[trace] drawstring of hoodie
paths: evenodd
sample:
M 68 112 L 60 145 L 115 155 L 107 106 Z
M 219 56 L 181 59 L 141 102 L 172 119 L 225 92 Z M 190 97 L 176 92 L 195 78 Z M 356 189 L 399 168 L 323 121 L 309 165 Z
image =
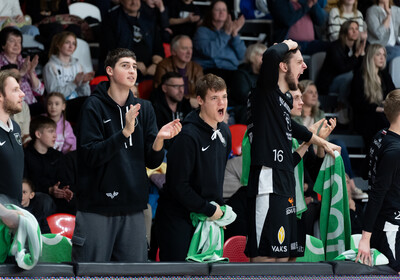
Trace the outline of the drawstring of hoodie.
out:
M 226 146 L 226 141 L 221 132 L 220 133 L 220 129 L 216 129 L 218 130 L 215 130 L 211 136 L 211 140 L 215 140 L 217 137 L 217 135 L 223 145 Z
M 117 106 L 119 110 L 120 114 L 120 116 L 121 128 L 124 129 L 123 118 L 122 111 L 120 106 Z M 132 137 L 130 134 L 129 139 L 129 143 L 131 147 L 132 145 Z M 125 141 L 124 146 L 125 144 L 125 148 L 127 148 L 127 145 Z M 126 112 L 128 112 L 128 107 L 126 107 Z

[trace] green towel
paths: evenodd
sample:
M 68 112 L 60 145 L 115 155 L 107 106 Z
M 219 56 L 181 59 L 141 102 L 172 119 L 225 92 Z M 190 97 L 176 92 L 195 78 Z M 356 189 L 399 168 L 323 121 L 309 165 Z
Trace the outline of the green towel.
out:
M 325 261 L 325 256 L 324 247 L 322 241 L 319 239 L 309 235 L 306 235 L 306 245 L 304 255 L 305 256 L 296 258 L 296 262 L 316 262 Z
M 12 204 L 5 206 L 10 209 L 16 210 L 23 213 L 19 215 L 19 222 L 11 247 L 9 254 L 14 256 L 18 266 L 21 268 L 28 270 L 32 269 L 38 261 L 42 251 L 42 242 L 40 228 L 35 217 L 27 211 Z
M 192 238 L 186 260 L 191 261 L 207 263 L 218 262 L 229 262 L 229 258 L 223 258 L 224 231 L 222 227 L 231 224 L 236 219 L 236 215 L 228 204 L 220 207 L 224 214 L 219 220 L 210 220 L 205 214 L 191 213 L 190 215 L 193 225 L 196 229 Z M 216 202 L 210 202 L 214 204 Z
M 57 234 L 42 234 L 43 247 L 42 254 L 39 259 L 39 262 L 56 263 L 67 262 L 71 262 L 71 258 L 72 244 L 70 239 L 61 235 Z
M 241 185 L 243 186 L 247 186 L 248 184 L 248 180 L 250 171 L 251 159 L 251 145 L 249 141 L 247 130 L 246 129 L 242 142 L 242 175 L 240 181 Z
M 336 150 L 335 155 L 335 159 L 328 155 L 326 155 L 314 186 L 314 190 L 321 195 L 322 199 L 321 203 L 320 226 L 321 239 L 324 244 L 326 255 L 326 260 L 332 260 L 337 256 L 350 248 L 351 236 L 351 226 L 346 184 L 344 167 L 342 158 Z
M 301 219 L 302 213 L 306 211 L 307 210 L 307 206 L 304 197 L 304 172 L 303 159 L 301 159 L 301 161 L 295 166 L 294 170 L 295 182 L 296 182 L 295 189 L 295 195 L 296 211 L 296 215 L 298 219 Z M 294 138 L 292 138 L 292 152 L 295 152 L 296 150 L 299 146 L 298 141 Z
M 370 251 L 372 259 L 372 264 L 373 266 L 378 265 L 387 265 L 389 262 L 386 256 L 377 250 L 375 249 L 370 249 Z M 342 261 L 346 260 L 355 261 L 358 253 L 358 249 L 351 249 L 353 250 L 348 250 L 344 252 L 338 256 L 333 260 L 337 261 Z M 360 259 L 357 262 L 362 263 Z
M 12 241 L 11 233 L 10 232 L 8 227 L 0 220 L 0 263 L 4 263 L 9 253 Z

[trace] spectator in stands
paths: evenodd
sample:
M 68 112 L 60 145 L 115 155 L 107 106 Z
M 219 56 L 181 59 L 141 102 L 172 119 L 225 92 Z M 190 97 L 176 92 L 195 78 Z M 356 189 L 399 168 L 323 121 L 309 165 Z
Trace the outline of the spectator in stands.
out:
M 12 200 L 14 204 L 19 204 L 22 197 L 22 192 L 23 164 L 24 156 L 22 146 L 21 133 L 20 128 L 17 123 L 10 118 L 11 115 L 21 112 L 22 108 L 22 101 L 25 95 L 21 89 L 18 82 L 20 78 L 18 75 L 10 70 L 2 70 L 0 73 L 0 140 L 3 144 L 0 150 L 0 194 L 5 195 Z
M 372 138 L 379 130 L 384 128 L 389 125 L 384 113 L 383 102 L 389 92 L 395 89 L 391 76 L 385 68 L 387 63 L 386 51 L 384 46 L 377 44 L 373 44 L 368 47 L 366 56 L 364 58 L 362 68 L 355 72 L 354 78 L 351 85 L 351 93 L 350 97 L 351 103 L 354 113 L 354 127 L 357 132 L 363 135 L 365 143 L 369 145 Z
M 0 8 L 0 30 L 5 27 L 9 26 L 13 26 L 18 29 L 24 34 L 28 34 L 34 36 L 39 35 L 39 30 L 36 26 L 32 25 L 32 19 L 28 16 L 24 16 L 22 12 L 19 0 L 2 0 Z
M 11 116 L 11 117 L 19 126 L 21 130 L 22 140 L 23 145 L 24 145 L 31 140 L 29 134 L 29 128 L 31 117 L 29 108 L 28 104 L 24 101 L 23 100 L 22 107 L 22 111 Z M 20 75 L 17 64 L 8 64 L 1 67 L 1 70 L 12 70 L 15 74 Z
M 301 1 L 297 0 L 272 0 L 268 2 L 268 7 L 274 21 L 273 42 L 280 42 L 288 38 L 297 41 L 302 53 L 305 54 L 310 55 L 317 52 L 325 51 L 328 45 L 326 41 L 316 40 L 315 35 L 314 25 L 323 26 L 326 22 L 327 14 L 321 6 L 321 4 L 316 0 Z
M 163 0 L 144 0 L 141 6 L 140 11 L 140 17 L 144 17 L 148 19 L 148 23 L 154 25 L 147 28 L 154 30 L 159 29 L 161 33 L 163 42 L 170 42 L 170 37 L 172 32 L 169 28 L 169 17 L 168 12 L 164 4 Z
M 270 19 L 272 18 L 268 9 L 266 0 L 241 0 L 239 4 L 240 6 L 240 11 L 244 16 L 247 19 Z
M 25 6 L 26 12 L 32 19 L 32 24 L 36 24 L 45 18 L 48 17 L 60 14 L 69 14 L 68 4 L 68 0 L 54 0 L 50 1 L 36 0 L 30 0 L 25 2 Z
M 368 41 L 372 44 L 380 44 L 386 47 L 387 55 L 387 61 L 389 62 L 395 57 L 400 56 L 400 42 L 399 38 L 400 32 L 400 7 L 394 6 L 392 0 L 375 0 L 375 5 L 374 5 L 367 9 L 366 19 L 368 26 Z
M 176 72 L 180 73 L 184 80 L 185 87 L 184 88 L 184 97 L 190 99 L 191 104 L 194 108 L 198 107 L 195 94 L 195 85 L 198 79 L 203 76 L 203 71 L 201 66 L 195 62 L 191 61 L 192 57 L 193 49 L 192 40 L 188 36 L 184 35 L 177 35 L 171 42 L 171 56 L 162 60 L 157 66 L 156 72 L 154 78 L 154 87 L 157 88 L 160 86 L 162 76 L 168 72 Z
M 332 8 L 329 13 L 328 26 L 328 36 L 330 41 L 334 41 L 338 39 L 339 35 L 340 28 L 343 23 L 348 20 L 352 20 L 358 22 L 360 34 L 364 37 L 361 38 L 366 39 L 367 34 L 366 31 L 367 30 L 366 25 L 364 21 L 362 13 L 357 9 L 358 0 L 339 0 L 336 7 Z
M 183 121 L 187 114 L 192 110 L 190 104 L 188 100 L 184 98 L 184 80 L 182 76 L 178 73 L 174 72 L 168 72 L 162 76 L 161 83 L 160 87 L 154 92 L 154 97 L 152 101 L 156 116 L 158 129 L 160 129 L 165 125 L 170 122 L 176 119 Z M 168 150 L 171 143 L 173 139 L 165 141 L 164 147 Z
M 195 230 L 190 219 L 191 212 L 204 214 L 212 220 L 217 220 L 223 215 L 220 206 L 224 204 L 222 193 L 224 175 L 226 164 L 231 148 L 231 137 L 228 126 L 223 122 L 227 106 L 227 99 L 226 84 L 221 78 L 211 74 L 207 74 L 196 83 L 196 92 L 200 110 L 192 111 L 185 119 L 182 133 L 177 137 L 168 151 L 167 160 L 168 170 L 164 187 L 160 197 L 156 215 L 156 233 L 159 244 L 161 261 L 185 261 L 193 234 Z
M 247 101 L 248 95 L 251 89 L 255 87 L 258 77 L 262 62 L 262 56 L 267 48 L 264 44 L 258 43 L 249 46 L 246 51 L 244 61 L 233 74 L 230 85 L 230 91 L 228 97 L 229 107 L 234 107 L 234 109 L 230 111 L 234 118 L 236 123 L 246 124 L 247 113 L 246 109 L 247 105 Z
M 303 80 L 299 82 L 299 88 L 301 91 L 304 104 L 302 109 L 301 116 L 291 118 L 295 121 L 307 127 L 311 126 L 318 121 L 325 118 L 325 112 L 319 108 L 318 93 L 317 89 L 314 83 L 310 80 Z M 344 163 L 346 173 L 349 177 L 349 185 L 351 192 L 352 197 L 355 199 L 360 199 L 367 198 L 367 194 L 358 189 L 355 184 L 354 179 L 355 176 L 353 172 L 349 156 L 346 146 L 344 142 L 340 140 L 331 140 L 329 141 L 341 147 L 341 153 Z
M 244 17 L 242 16 L 235 20 L 232 20 L 228 12 L 226 2 L 219 0 L 214 0 L 211 5 L 210 9 L 205 17 L 203 25 L 198 28 L 193 39 L 194 51 L 194 61 L 198 62 L 203 68 L 206 73 L 213 73 L 222 78 L 229 84 L 231 72 L 236 70 L 239 64 L 243 58 L 245 53 L 245 45 L 238 33 L 244 24 Z
M 348 104 L 348 98 L 350 91 L 350 86 L 353 76 L 353 71 L 361 66 L 363 56 L 365 55 L 365 49 L 366 41 L 360 40 L 360 36 L 358 28 L 358 22 L 350 20 L 342 24 L 339 34 L 339 39 L 331 43 L 331 44 L 327 51 L 326 57 L 319 73 L 316 83 L 319 90 L 320 94 L 325 95 L 332 93 L 336 93 L 339 95 L 338 100 L 340 113 L 338 121 L 343 124 L 347 124 L 349 120 L 347 112 Z
M 32 140 L 24 150 L 25 160 L 24 177 L 32 181 L 37 191 L 51 196 L 59 213 L 66 213 L 75 214 L 76 210 L 76 200 L 70 186 L 73 182 L 72 178 L 68 176 L 71 173 L 67 165 L 66 160 L 61 152 L 53 149 L 56 139 L 56 123 L 50 118 L 43 116 L 38 116 L 31 121 L 30 130 L 30 135 Z
M 186 35 L 192 38 L 198 26 L 202 22 L 199 8 L 193 4 L 193 0 L 171 0 L 168 5 L 169 17 L 169 24 L 174 36 L 179 35 Z
M 44 85 L 38 78 L 35 69 L 38 64 L 38 57 L 36 54 L 31 61 L 30 57 L 23 58 L 21 54 L 22 48 L 22 36 L 21 32 L 13 27 L 5 27 L 0 33 L 0 43 L 2 50 L 0 54 L 0 67 L 9 64 L 17 64 L 21 77 L 21 90 L 26 94 L 24 99 L 30 106 L 32 116 L 42 111 L 42 105 L 40 104 L 32 105 L 37 102 L 35 96 L 41 96 L 44 92 Z
M 68 101 L 77 97 L 88 96 L 90 95 L 90 89 L 89 82 L 94 76 L 94 72 L 84 73 L 82 66 L 76 58 L 72 57 L 77 45 L 76 35 L 73 33 L 68 31 L 64 31 L 57 34 L 53 37 L 49 53 L 49 61 L 44 68 L 43 74 L 45 86 L 48 93 L 55 92 L 61 92 Z
M 50 229 L 47 222 L 46 218 L 54 213 L 54 207 L 51 208 L 51 211 L 45 212 L 43 208 L 37 202 L 41 203 L 39 199 L 38 202 L 35 198 L 36 194 L 33 184 L 29 179 L 23 179 L 22 188 L 22 199 L 21 204 L 22 208 L 28 211 L 34 215 L 40 227 L 41 233 L 50 233 Z M 47 198 L 51 201 L 50 197 Z M 46 194 L 41 194 L 44 195 Z
M 157 25 L 153 24 L 150 18 L 143 16 L 139 11 L 142 5 L 140 0 L 120 0 L 120 6 L 109 12 L 107 17 L 103 21 L 103 29 L 102 54 L 99 61 L 103 61 L 108 51 L 115 49 L 117 47 L 122 47 L 134 51 L 138 58 L 137 65 L 139 72 L 138 83 L 146 76 L 154 76 L 157 64 L 163 59 L 164 53 L 160 31 Z
M 79 202 L 73 241 L 72 257 L 73 261 L 94 261 L 147 262 L 147 246 L 143 210 L 147 208 L 149 182 L 146 172 L 146 167 L 155 168 L 160 165 L 164 157 L 164 140 L 174 138 L 180 131 L 181 125 L 178 119 L 163 126 L 158 132 L 154 111 L 149 101 L 134 98 L 130 88 L 136 83 L 137 67 L 135 54 L 127 49 L 117 48 L 109 53 L 105 62 L 109 82 L 102 82 L 97 86 L 95 91 L 84 104 L 78 130 L 78 187 L 77 197 Z
M 57 137 L 55 142 L 54 149 L 62 152 L 65 154 L 71 151 L 76 150 L 76 138 L 70 123 L 66 119 L 66 101 L 64 95 L 58 92 L 51 92 L 47 97 L 47 113 L 48 117 L 52 119 L 57 125 L 56 130 Z

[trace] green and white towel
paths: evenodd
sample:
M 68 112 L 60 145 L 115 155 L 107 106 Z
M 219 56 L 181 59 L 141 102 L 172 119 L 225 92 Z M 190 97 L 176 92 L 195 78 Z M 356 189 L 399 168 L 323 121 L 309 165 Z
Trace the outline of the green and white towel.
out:
M 224 205 L 220 207 L 224 214 L 219 220 L 212 220 L 204 214 L 192 213 L 190 215 L 193 225 L 196 229 L 192 238 L 186 260 L 191 261 L 207 263 L 218 262 L 229 262 L 229 258 L 223 258 L 224 231 L 223 227 L 232 223 L 236 218 L 236 214 L 229 205 Z M 210 202 L 214 204 L 216 202 Z
M 316 181 L 314 186 L 314 190 L 321 195 L 322 199 L 321 203 L 320 226 L 321 239 L 324 245 L 326 254 L 326 260 L 332 260 L 345 251 L 350 249 L 351 235 L 351 226 L 346 184 L 344 167 L 342 158 L 336 150 L 334 159 L 330 155 L 326 155 L 321 167 Z
M 251 159 L 251 145 L 248 137 L 248 133 L 246 129 L 242 142 L 242 175 L 240 181 L 241 185 L 243 186 L 247 186 L 248 184 L 248 180 L 250 171 Z
M 298 219 L 301 219 L 302 213 L 306 211 L 307 210 L 307 206 L 304 197 L 304 172 L 303 159 L 301 159 L 299 163 L 295 166 L 294 170 L 295 182 L 296 183 L 295 188 L 295 193 L 296 211 L 296 215 Z M 299 146 L 299 145 L 298 141 L 294 138 L 292 138 L 292 152 L 295 152 Z
M 9 254 L 14 256 L 18 266 L 21 268 L 28 270 L 32 269 L 37 263 L 41 254 L 42 250 L 42 242 L 40 228 L 35 217 L 27 211 L 12 204 L 5 206 L 10 209 L 16 210 L 23 213 L 19 215 L 19 222 L 18 227 L 14 236 Z
M 324 247 L 322 241 L 319 239 L 309 235 L 306 235 L 306 245 L 304 255 L 305 256 L 296 258 L 296 262 L 316 262 L 325 261 L 325 256 Z
M 390 262 L 389 261 L 386 256 L 377 250 L 375 249 L 370 249 L 370 251 L 372 259 L 372 264 L 373 266 L 378 265 L 386 265 Z M 338 261 L 342 261 L 346 260 L 355 261 L 358 253 L 358 249 L 352 249 L 344 252 L 338 256 L 333 260 Z M 360 259 L 357 262 L 362 263 Z
M 71 262 L 71 258 L 72 244 L 70 239 L 61 235 L 57 234 L 42 234 L 43 247 L 42 254 L 39 259 L 39 262 L 56 263 L 67 262 Z

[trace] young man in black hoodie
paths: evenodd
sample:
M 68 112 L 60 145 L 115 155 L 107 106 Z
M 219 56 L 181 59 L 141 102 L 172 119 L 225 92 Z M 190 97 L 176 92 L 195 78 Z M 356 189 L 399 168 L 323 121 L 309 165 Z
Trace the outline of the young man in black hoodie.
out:
M 76 225 L 73 238 L 72 260 L 77 261 L 86 261 L 106 262 L 110 261 L 131 262 L 147 262 L 147 246 L 143 210 L 147 208 L 149 185 L 145 167 L 156 168 L 161 164 L 164 156 L 163 144 L 165 139 L 170 139 L 179 133 L 181 129 L 179 119 L 166 124 L 158 132 L 154 111 L 149 101 L 142 100 L 134 97 L 130 89 L 135 84 L 137 75 L 137 64 L 135 55 L 132 51 L 118 48 L 109 52 L 105 61 L 106 71 L 110 82 L 103 82 L 98 85 L 94 93 L 88 98 L 83 107 L 80 122 L 78 138 L 78 186 L 77 190 L 78 210 L 76 217 Z
M 207 74 L 196 83 L 196 94 L 200 109 L 189 113 L 183 122 L 184 126 L 181 133 L 175 140 L 168 151 L 167 160 L 168 169 L 166 177 L 166 183 L 160 196 L 156 217 L 156 233 L 159 245 L 161 261 L 184 261 L 187 255 L 191 239 L 195 229 L 192 225 L 189 212 L 202 213 L 213 219 L 219 219 L 223 214 L 219 205 L 223 205 L 222 189 L 226 164 L 231 148 L 231 135 L 228 127 L 223 121 L 226 113 L 227 103 L 226 85 L 223 79 L 212 74 Z M 217 205 L 210 204 L 213 200 Z

